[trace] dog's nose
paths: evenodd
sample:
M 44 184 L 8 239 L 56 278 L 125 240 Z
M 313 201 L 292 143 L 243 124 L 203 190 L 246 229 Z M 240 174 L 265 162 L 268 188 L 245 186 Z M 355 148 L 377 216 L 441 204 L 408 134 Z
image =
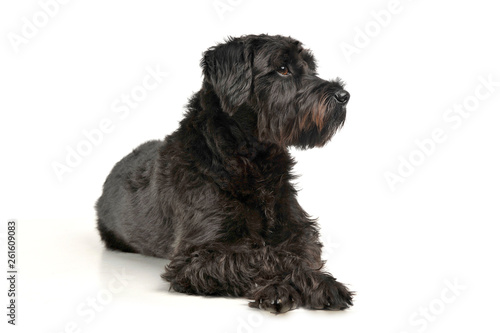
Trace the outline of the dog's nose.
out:
M 347 91 L 343 90 L 340 90 L 334 93 L 334 97 L 336 100 L 337 101 L 342 104 L 346 104 L 349 101 L 350 95 Z

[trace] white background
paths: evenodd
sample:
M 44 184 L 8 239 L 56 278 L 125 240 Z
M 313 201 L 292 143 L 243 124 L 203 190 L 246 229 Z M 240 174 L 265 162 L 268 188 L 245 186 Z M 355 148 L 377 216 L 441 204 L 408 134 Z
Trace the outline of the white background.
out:
M 389 1 L 265 1 L 261 0 L 183 1 L 70 1 L 52 8 L 52 17 L 43 13 L 40 1 L 4 1 L 0 6 L 0 92 L 1 127 L 0 198 L 2 226 L 12 217 L 19 221 L 18 332 L 71 332 L 73 324 L 79 332 L 130 331 L 286 332 L 324 330 L 339 332 L 499 332 L 499 225 L 500 55 L 498 9 L 492 1 L 402 1 L 388 18 Z M 354 307 L 344 313 L 300 310 L 276 316 L 248 308 L 244 299 L 204 298 L 168 292 L 168 284 L 159 279 L 166 260 L 104 251 L 95 228 L 94 204 L 107 174 L 115 163 L 143 141 L 164 137 L 176 128 L 189 95 L 198 90 L 202 81 L 199 61 L 204 50 L 230 35 L 235 36 L 253 33 L 283 34 L 298 38 L 315 53 L 322 78 L 343 78 L 351 95 L 345 126 L 325 148 L 292 152 L 297 161 L 299 201 L 310 214 L 319 218 L 328 266 L 334 275 L 357 292 Z M 141 85 L 150 68 L 168 72 L 168 76 L 126 115 L 112 111 L 115 102 Z M 110 121 L 113 127 L 90 147 L 90 152 L 58 180 L 53 163 L 66 164 L 67 151 L 86 144 L 84 132 L 96 129 L 104 118 Z M 2 284 L 2 327 L 6 325 L 6 285 Z M 388 172 L 401 177 L 392 189 L 386 178 Z M 437 143 L 428 143 L 437 129 L 445 138 Z M 348 57 L 342 50 L 348 44 L 358 52 Z M 35 20 L 40 27 L 30 33 L 26 25 Z M 453 112 L 454 106 L 467 110 L 463 117 Z M 115 274 L 124 270 L 128 277 L 116 280 Z M 6 227 L 2 227 L 2 247 L 4 252 Z M 402 159 L 418 165 L 401 167 Z M 17 46 L 13 36 L 26 39 Z M 497 82 L 486 87 L 481 80 Z M 88 304 L 97 298 L 95 308 Z M 415 142 L 427 143 L 422 149 Z

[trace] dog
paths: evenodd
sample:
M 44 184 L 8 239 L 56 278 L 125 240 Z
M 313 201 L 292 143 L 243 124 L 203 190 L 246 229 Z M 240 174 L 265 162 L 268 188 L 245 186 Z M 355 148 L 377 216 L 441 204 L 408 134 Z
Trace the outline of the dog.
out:
M 345 122 L 346 106 L 350 96 L 339 79 L 327 81 L 317 77 L 314 55 L 298 41 L 289 37 L 264 35 L 247 35 L 237 38 L 230 38 L 204 52 L 201 62 L 203 81 L 201 89 L 190 98 L 185 115 L 177 130 L 163 140 L 145 142 L 116 164 L 104 183 L 102 195 L 96 203 L 98 231 L 107 248 L 163 258 L 170 260 L 162 276 L 174 291 L 188 294 L 244 297 L 250 300 L 249 306 L 278 314 L 300 307 L 312 309 L 342 310 L 351 306 L 354 293 L 324 270 L 317 222 L 304 211 L 297 201 L 297 192 L 292 183 L 294 161 L 288 150 L 291 145 L 303 149 L 324 146 Z

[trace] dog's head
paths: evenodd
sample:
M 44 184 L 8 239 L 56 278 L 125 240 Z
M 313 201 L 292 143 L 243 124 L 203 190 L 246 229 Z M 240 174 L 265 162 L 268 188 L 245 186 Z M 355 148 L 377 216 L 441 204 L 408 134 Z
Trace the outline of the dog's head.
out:
M 308 148 L 324 145 L 344 123 L 349 93 L 343 89 L 343 83 L 338 80 L 327 81 L 317 77 L 315 60 L 311 52 L 303 47 L 300 42 L 288 37 L 261 35 L 249 35 L 238 38 L 231 38 L 225 43 L 211 48 L 205 52 L 202 61 L 205 89 L 213 90 L 218 97 L 222 110 L 231 116 L 241 109 L 256 113 L 257 125 L 255 131 L 260 141 L 270 142 L 285 146 L 291 145 L 303 148 Z

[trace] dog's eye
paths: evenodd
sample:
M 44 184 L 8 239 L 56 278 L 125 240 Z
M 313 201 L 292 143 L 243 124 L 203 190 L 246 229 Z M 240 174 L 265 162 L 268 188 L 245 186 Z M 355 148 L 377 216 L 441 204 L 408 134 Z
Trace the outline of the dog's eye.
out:
M 285 76 L 290 74 L 290 72 L 287 66 L 280 66 L 277 71 L 279 74 Z

